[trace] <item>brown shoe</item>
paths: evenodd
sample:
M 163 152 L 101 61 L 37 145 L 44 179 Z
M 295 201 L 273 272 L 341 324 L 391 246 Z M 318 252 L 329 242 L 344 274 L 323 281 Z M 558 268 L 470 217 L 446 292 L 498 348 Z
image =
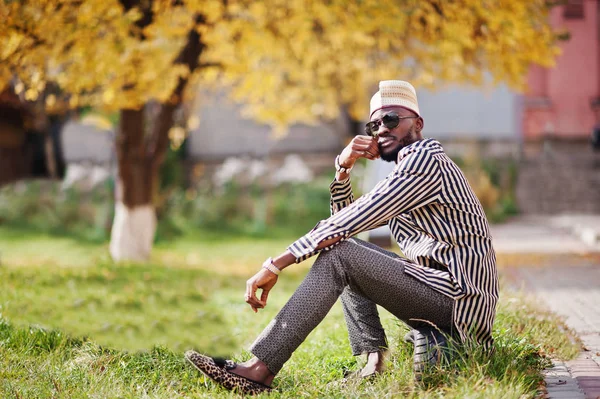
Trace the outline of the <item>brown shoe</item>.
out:
M 272 391 L 271 387 L 230 372 L 233 369 L 237 366 L 233 361 L 212 358 L 191 350 L 185 353 L 185 358 L 197 369 L 217 383 L 227 389 L 232 390 L 245 395 L 254 395 Z

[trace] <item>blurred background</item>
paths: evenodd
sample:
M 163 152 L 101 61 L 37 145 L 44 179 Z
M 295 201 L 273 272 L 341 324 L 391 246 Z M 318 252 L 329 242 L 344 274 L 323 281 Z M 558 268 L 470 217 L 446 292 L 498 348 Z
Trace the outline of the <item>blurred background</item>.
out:
M 148 259 L 153 240 L 172 240 L 190 230 L 215 230 L 243 234 L 301 234 L 328 215 L 328 182 L 333 176 L 332 160 L 355 134 L 361 134 L 370 95 L 376 90 L 378 80 L 405 79 L 416 85 L 425 123 L 424 135 L 440 140 L 453 159 L 464 169 L 493 223 L 515 215 L 600 214 L 599 132 L 600 104 L 598 1 L 564 1 L 552 7 L 540 2 L 513 4 L 487 15 L 484 3 L 465 1 L 462 6 L 441 8 L 437 2 L 371 4 L 367 1 L 343 10 L 343 4 L 244 2 L 166 2 L 130 1 L 65 3 L 3 2 L 6 46 L 4 50 L 0 106 L 0 224 L 101 242 L 112 240 L 110 250 L 114 259 Z M 392 168 L 378 160 L 356 169 L 354 180 L 356 189 L 365 191 Z

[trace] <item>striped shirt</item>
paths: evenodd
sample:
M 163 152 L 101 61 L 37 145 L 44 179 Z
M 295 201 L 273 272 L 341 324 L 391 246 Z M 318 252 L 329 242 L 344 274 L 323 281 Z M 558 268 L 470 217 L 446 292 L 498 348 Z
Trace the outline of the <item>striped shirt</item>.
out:
M 364 231 L 387 224 L 404 255 L 412 262 L 405 265 L 405 272 L 454 300 L 453 320 L 462 341 L 473 339 L 485 348 L 490 348 L 493 342 L 492 331 L 498 294 L 498 280 L 495 255 L 488 223 L 482 206 L 460 169 L 446 154 L 438 141 L 431 139 L 423 139 L 400 150 L 397 164 L 393 171 L 369 192 L 354 201 L 350 180 L 332 182 L 330 187 L 332 216 L 319 222 L 314 229 L 290 245 L 288 249 L 295 257 L 297 264 L 319 252 L 316 248 L 320 242 L 341 236 L 343 240 Z M 329 250 L 341 241 L 324 249 Z

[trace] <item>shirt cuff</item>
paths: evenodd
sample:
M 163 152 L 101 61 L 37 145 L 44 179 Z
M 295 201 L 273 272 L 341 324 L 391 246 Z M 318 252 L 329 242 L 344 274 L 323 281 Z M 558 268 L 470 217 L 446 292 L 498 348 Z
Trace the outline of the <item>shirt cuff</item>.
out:
M 304 260 L 313 255 L 318 251 L 315 250 L 318 244 L 313 238 L 310 232 L 305 235 L 297 240 L 288 247 L 288 249 L 296 259 L 296 263 L 299 263 Z
M 351 198 L 353 193 L 352 192 L 351 182 L 349 177 L 342 181 L 334 180 L 330 185 L 330 190 L 331 198 L 333 202 L 340 202 L 345 201 Z
M 330 192 L 335 192 L 339 190 L 339 189 L 343 189 L 350 185 L 350 177 L 349 175 L 346 179 L 339 181 L 334 178 L 330 185 Z
M 295 262 L 299 263 L 323 251 L 327 251 L 338 245 L 343 241 L 348 238 L 347 232 L 341 232 L 330 234 L 321 239 L 314 237 L 311 231 L 290 245 L 287 249 L 296 258 Z M 320 249 L 316 249 L 321 241 L 326 241 L 341 236 L 341 239 L 334 243 Z

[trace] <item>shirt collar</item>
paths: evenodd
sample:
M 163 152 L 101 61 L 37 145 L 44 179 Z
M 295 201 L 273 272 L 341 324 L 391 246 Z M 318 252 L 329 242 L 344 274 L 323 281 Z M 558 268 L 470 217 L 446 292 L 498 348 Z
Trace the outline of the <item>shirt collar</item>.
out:
M 398 162 L 400 162 L 405 156 L 422 148 L 436 149 L 441 147 L 441 144 L 436 140 L 429 138 L 423 139 L 415 142 L 404 148 L 399 152 L 398 157 Z

